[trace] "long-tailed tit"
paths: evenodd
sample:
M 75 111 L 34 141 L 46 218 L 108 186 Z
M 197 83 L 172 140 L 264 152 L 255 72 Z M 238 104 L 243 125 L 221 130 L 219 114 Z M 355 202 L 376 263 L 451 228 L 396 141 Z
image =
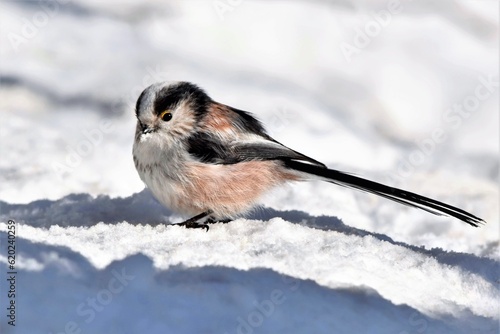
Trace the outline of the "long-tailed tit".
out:
M 319 179 L 339 185 L 369 192 L 403 204 L 419 208 L 435 214 L 451 216 L 477 227 L 483 220 L 461 209 L 411 192 L 391 187 L 336 170 L 329 169 L 323 164 L 283 145 L 269 136 L 260 122 L 248 113 L 214 101 L 202 89 L 188 82 L 179 82 L 174 84 L 158 83 L 147 87 L 137 100 L 136 108 L 137 124 L 133 149 L 133 157 L 136 168 L 142 180 L 162 204 L 180 213 L 195 216 L 180 224 L 190 228 L 209 228 L 205 223 L 234 218 L 250 210 L 264 193 L 287 182 Z

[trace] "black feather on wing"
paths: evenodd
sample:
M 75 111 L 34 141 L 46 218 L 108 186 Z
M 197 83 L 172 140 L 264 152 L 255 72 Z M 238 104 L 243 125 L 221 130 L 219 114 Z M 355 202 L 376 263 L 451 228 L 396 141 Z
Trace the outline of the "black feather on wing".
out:
M 190 136 L 187 141 L 187 150 L 190 155 L 201 162 L 215 164 L 230 164 L 238 162 L 232 158 L 227 144 L 203 132 L 199 132 Z
M 304 161 L 326 169 L 325 165 L 296 151 L 292 150 L 269 137 L 269 139 L 265 138 L 261 141 L 252 142 L 238 141 L 225 142 L 203 132 L 198 132 L 190 137 L 187 142 L 187 149 L 190 154 L 201 162 L 216 164 L 233 164 L 241 162 L 257 160 L 261 161 L 270 160 L 295 160 Z
M 263 137 L 267 139 L 271 139 L 265 130 L 261 122 L 250 113 L 249 112 L 238 109 L 225 105 L 224 105 L 228 110 L 236 115 L 233 120 L 234 124 L 233 125 L 240 130 L 245 133 L 253 133 Z
M 293 150 L 283 145 L 276 141 L 272 140 L 272 141 L 241 143 L 236 144 L 232 149 L 234 155 L 246 161 L 251 160 L 295 160 L 307 162 L 321 168 L 326 168 L 326 166 L 320 162 Z
M 194 158 L 204 163 L 219 164 L 233 164 L 246 161 L 261 160 L 297 160 L 307 162 L 326 169 L 325 165 L 317 161 L 287 147 L 276 141 L 266 133 L 265 129 L 259 120 L 254 117 L 251 113 L 225 105 L 219 104 L 231 114 L 231 119 L 235 132 L 240 134 L 229 140 L 224 140 L 218 137 L 212 136 L 209 132 L 201 130 L 189 137 L 187 141 L 187 150 Z M 255 135 L 258 139 L 254 141 L 247 140 L 248 135 Z

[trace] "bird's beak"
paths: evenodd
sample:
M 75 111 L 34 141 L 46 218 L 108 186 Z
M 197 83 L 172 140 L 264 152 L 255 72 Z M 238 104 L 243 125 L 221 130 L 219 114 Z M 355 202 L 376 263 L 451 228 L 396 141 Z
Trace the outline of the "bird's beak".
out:
M 146 125 L 140 122 L 139 121 L 139 125 L 141 129 L 141 133 L 143 134 L 147 134 L 153 132 L 155 129 L 153 127 L 149 127 Z

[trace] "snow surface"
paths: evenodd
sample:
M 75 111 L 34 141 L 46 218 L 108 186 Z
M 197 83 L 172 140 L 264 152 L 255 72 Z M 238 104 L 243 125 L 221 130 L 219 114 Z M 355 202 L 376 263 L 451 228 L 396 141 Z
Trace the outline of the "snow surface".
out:
M 347 59 L 340 46 L 355 43 L 357 32 L 374 23 L 379 12 L 389 9 L 389 1 L 137 1 L 61 1 L 56 2 L 0 1 L 0 109 L 3 115 L 0 127 L 0 333 L 498 333 L 500 317 L 498 56 L 499 4 L 492 1 L 401 1 L 400 9 L 360 52 Z M 132 109 L 141 90 L 152 82 L 165 80 L 187 80 L 199 84 L 216 100 L 254 112 L 277 140 L 330 166 L 413 191 L 459 206 L 485 219 L 489 224 L 476 229 L 453 219 L 438 217 L 369 195 L 323 183 L 293 184 L 270 193 L 250 216 L 225 224 L 214 224 L 208 233 L 167 225 L 185 219 L 158 204 L 142 184 L 132 164 L 131 151 L 135 121 Z M 17 220 L 17 327 L 7 324 L 7 220 Z M 12 44 L 12 33 L 27 37 L 19 46 Z M 221 14 L 214 4 L 228 4 L 231 9 Z M 38 27 L 25 36 L 27 20 Z

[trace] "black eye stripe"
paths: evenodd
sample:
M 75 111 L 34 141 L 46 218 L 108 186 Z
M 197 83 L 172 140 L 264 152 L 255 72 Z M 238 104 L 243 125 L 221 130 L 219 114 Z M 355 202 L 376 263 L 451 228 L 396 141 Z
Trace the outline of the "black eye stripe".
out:
M 155 102 L 154 109 L 155 107 L 155 114 L 160 115 L 163 111 L 175 109 L 175 107 L 181 99 L 181 96 L 169 94 L 158 98 Z
M 157 93 L 154 105 L 154 112 L 159 115 L 166 110 L 173 110 L 181 101 L 189 99 L 192 103 L 195 114 L 203 114 L 210 99 L 203 90 L 198 87 L 197 86 L 187 82 L 180 82 L 172 86 L 165 87 Z

